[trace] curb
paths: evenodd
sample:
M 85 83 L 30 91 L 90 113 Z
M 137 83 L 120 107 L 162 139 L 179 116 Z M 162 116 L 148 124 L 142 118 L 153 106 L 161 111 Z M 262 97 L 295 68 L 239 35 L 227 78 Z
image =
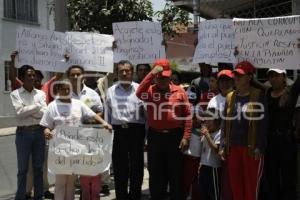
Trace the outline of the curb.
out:
M 1 128 L 0 131 L 0 137 L 12 135 L 15 135 L 16 129 L 16 127 L 10 127 L 6 128 Z

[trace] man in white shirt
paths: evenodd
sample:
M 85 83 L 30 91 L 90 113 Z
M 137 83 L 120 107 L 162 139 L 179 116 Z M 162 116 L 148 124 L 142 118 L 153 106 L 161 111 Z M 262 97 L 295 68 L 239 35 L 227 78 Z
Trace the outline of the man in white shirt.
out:
M 107 94 L 107 107 L 108 123 L 112 124 L 114 131 L 114 138 L 113 143 L 112 158 L 115 182 L 116 198 L 118 200 L 132 199 L 137 200 L 141 199 L 141 188 L 143 180 L 144 162 L 144 152 L 143 152 L 145 132 L 145 125 L 144 106 L 142 101 L 137 98 L 136 91 L 138 87 L 137 83 L 133 82 L 133 72 L 134 74 L 133 65 L 128 61 L 120 61 L 117 65 L 118 82 L 108 89 Z M 129 187 L 129 192 L 128 189 L 128 183 Z
M 96 113 L 98 114 L 102 114 L 103 110 L 103 105 L 102 105 L 100 97 L 97 92 L 85 85 L 83 79 L 84 71 L 83 67 L 75 65 L 74 65 L 70 67 L 69 68 L 66 73 L 72 85 L 72 98 L 77 99 L 83 102 L 84 103 Z
M 43 199 L 43 167 L 44 157 L 45 141 L 43 133 L 43 129 L 39 124 L 40 121 L 47 106 L 45 101 L 46 97 L 44 92 L 34 88 L 35 75 L 35 71 L 33 67 L 28 65 L 24 65 L 19 70 L 19 77 L 23 83 L 22 87 L 13 91 L 10 96 L 16 112 L 16 118 L 18 126 L 16 132 L 16 145 L 18 165 L 18 173 L 17 177 L 18 181 L 18 186 L 15 198 L 16 200 L 25 199 L 26 193 L 26 181 L 30 154 L 32 157 L 32 162 L 34 178 L 34 199 Z

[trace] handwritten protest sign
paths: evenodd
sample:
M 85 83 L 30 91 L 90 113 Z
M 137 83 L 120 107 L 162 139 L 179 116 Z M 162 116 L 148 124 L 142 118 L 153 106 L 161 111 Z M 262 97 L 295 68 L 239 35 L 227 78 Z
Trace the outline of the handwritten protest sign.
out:
M 82 32 L 67 32 L 66 35 L 69 42 L 68 44 L 67 51 L 71 56 L 68 62 L 69 65 L 80 65 L 85 67 L 85 70 L 90 71 L 113 72 L 113 53 L 112 49 L 113 37 L 110 35 Z
M 216 63 L 220 62 L 227 63 L 234 63 L 236 59 L 235 58 L 234 53 L 235 43 L 234 45 L 235 39 L 235 35 L 233 27 L 233 23 L 231 19 L 216 19 L 214 20 L 208 20 L 200 23 L 199 27 L 198 38 L 198 44 L 196 48 L 194 56 L 193 63 Z
M 30 65 L 39 70 L 63 72 L 67 69 L 67 65 L 64 60 L 65 49 L 68 44 L 64 33 L 56 32 L 47 30 L 39 29 L 35 29 L 29 28 L 21 27 L 17 29 L 16 48 L 19 54 L 18 54 L 16 62 L 16 66 L 19 67 L 23 65 Z
M 49 147 L 48 162 L 48 166 L 51 172 L 55 174 L 72 174 L 89 175 L 93 176 L 103 172 L 109 168 L 111 162 L 112 140 L 113 135 L 104 129 L 100 129 L 77 127 L 70 127 L 60 126 L 55 129 L 54 138 L 50 140 Z
M 81 65 L 87 70 L 92 71 L 113 72 L 113 55 L 112 48 L 113 37 L 110 35 L 105 35 L 93 33 L 79 32 L 71 32 L 63 33 L 46 30 L 21 27 L 17 29 L 17 49 L 19 53 L 17 60 L 17 68 L 25 64 L 31 65 L 37 69 L 45 71 L 65 72 L 68 67 L 72 65 Z M 70 56 L 70 60 L 65 61 L 64 56 L 67 52 Z
M 149 63 L 153 63 L 155 59 L 161 58 L 165 58 L 165 49 L 162 43 L 163 39 L 162 35 L 162 31 L 160 23 L 154 22 L 131 22 L 113 23 L 113 29 L 114 37 L 117 43 L 117 47 L 114 51 L 114 62 L 118 62 L 121 60 L 128 60 L 135 64 Z
M 297 47 L 297 39 L 300 35 L 300 16 L 288 16 L 284 17 L 253 19 L 234 19 L 234 25 L 236 36 L 236 42 L 239 50 L 238 61 L 247 60 L 254 64 L 257 67 L 264 68 L 277 67 L 283 69 L 300 69 L 300 63 L 299 61 L 300 51 Z

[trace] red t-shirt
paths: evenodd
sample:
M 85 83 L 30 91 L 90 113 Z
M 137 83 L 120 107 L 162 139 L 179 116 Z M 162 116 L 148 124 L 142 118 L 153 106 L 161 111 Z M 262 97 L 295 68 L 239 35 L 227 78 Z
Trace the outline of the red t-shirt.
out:
M 179 128 L 184 128 L 184 138 L 189 139 L 191 135 L 192 122 L 191 107 L 185 92 L 181 87 L 173 84 L 169 84 L 169 91 L 165 94 L 161 94 L 156 85 L 151 85 L 152 81 L 156 75 L 149 73 L 140 84 L 138 88 L 136 93 L 137 97 L 146 102 L 147 102 L 147 118 L 149 127 L 154 129 L 161 130 Z

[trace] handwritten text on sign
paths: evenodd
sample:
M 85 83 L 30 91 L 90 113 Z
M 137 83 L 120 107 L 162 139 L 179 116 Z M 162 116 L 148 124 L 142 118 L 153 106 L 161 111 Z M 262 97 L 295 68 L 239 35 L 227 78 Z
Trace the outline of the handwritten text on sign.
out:
M 286 17 L 267 18 L 257 19 L 234 19 L 234 24 L 236 36 L 236 39 L 239 51 L 238 61 L 247 60 L 253 63 L 257 67 L 269 68 L 273 66 L 284 69 L 300 69 L 299 55 L 300 51 L 297 47 L 297 38 L 299 38 L 300 32 L 300 16 L 288 16 Z
M 193 63 L 215 63 L 219 62 L 228 63 L 234 63 L 235 61 L 234 53 L 235 43 L 234 45 L 235 39 L 235 35 L 233 27 L 233 23 L 231 19 L 217 19 L 215 20 L 208 20 L 200 23 L 200 26 L 198 34 L 198 44 L 194 56 Z
M 121 60 L 128 60 L 135 64 L 149 63 L 153 63 L 155 59 L 161 58 L 165 58 L 165 49 L 162 43 L 163 39 L 162 35 L 162 31 L 160 23 L 154 22 L 124 22 L 120 23 L 113 23 L 113 27 L 114 37 L 117 43 L 117 47 L 114 51 L 114 61 L 118 62 Z
M 19 52 L 17 59 L 17 66 L 19 67 L 26 64 L 31 65 L 37 69 L 45 71 L 65 72 L 68 67 L 72 65 L 82 65 L 86 70 L 92 71 L 113 72 L 113 56 L 112 47 L 113 37 L 109 35 L 103 35 L 94 33 L 74 32 L 63 33 L 46 30 L 21 27 L 17 31 L 17 49 Z M 69 62 L 65 62 L 64 56 L 67 52 L 70 56 Z
M 64 57 L 66 46 L 68 46 L 68 43 L 64 33 L 57 32 L 39 29 L 35 29 L 27 28 L 22 27 L 17 29 L 16 47 L 18 51 L 17 62 L 17 66 L 19 67 L 23 65 L 30 65 L 37 69 L 47 71 L 53 71 L 64 72 L 66 69 L 66 64 L 64 61 Z
M 85 128 L 75 127 L 70 127 L 58 126 L 55 130 L 54 138 L 50 140 L 49 146 L 48 165 L 51 172 L 55 174 L 70 174 L 91 175 L 93 176 L 103 172 L 109 168 L 111 162 L 112 140 L 113 135 L 104 129 Z

